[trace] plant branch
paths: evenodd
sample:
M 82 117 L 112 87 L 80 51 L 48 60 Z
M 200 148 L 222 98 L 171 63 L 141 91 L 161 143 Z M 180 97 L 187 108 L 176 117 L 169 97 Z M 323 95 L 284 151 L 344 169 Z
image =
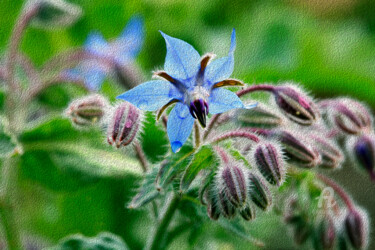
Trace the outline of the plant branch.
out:
M 228 132 L 215 138 L 212 142 L 213 143 L 217 143 L 227 139 L 236 138 L 244 138 L 252 141 L 256 143 L 257 143 L 261 140 L 255 135 L 246 131 L 237 130 L 239 131 L 234 131 Z
M 135 141 L 133 145 L 135 151 L 138 159 L 141 165 L 143 172 L 146 173 L 148 168 L 147 159 L 146 161 L 145 155 L 138 141 Z
M 150 250 L 154 250 L 161 249 L 164 241 L 167 234 L 168 227 L 178 207 L 180 199 L 180 196 L 174 193 L 173 193 L 171 198 L 169 200 L 165 206 L 165 209 L 158 221 L 156 227 L 152 232 L 148 241 L 147 245 L 145 249 Z
M 238 97 L 240 97 L 249 93 L 255 92 L 258 91 L 273 91 L 274 87 L 274 86 L 267 84 L 261 84 L 257 85 L 253 85 L 242 90 L 241 90 L 236 93 Z
M 200 145 L 201 141 L 200 134 L 200 130 L 199 126 L 197 122 L 194 122 L 194 128 L 195 144 L 195 148 L 198 148 Z

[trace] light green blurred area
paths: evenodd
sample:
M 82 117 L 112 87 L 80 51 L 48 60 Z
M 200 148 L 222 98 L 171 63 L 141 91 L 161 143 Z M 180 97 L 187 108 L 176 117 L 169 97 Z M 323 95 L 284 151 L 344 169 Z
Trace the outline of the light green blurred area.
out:
M 89 0 L 75 0 L 70 2 L 83 6 L 84 15 L 75 25 L 64 30 L 41 30 L 34 28 L 28 29 L 21 49 L 39 66 L 55 54 L 73 47 L 78 47 L 82 45 L 90 31 L 100 31 L 106 39 L 112 39 L 119 35 L 129 19 L 136 14 L 140 15 L 145 19 L 146 33 L 144 46 L 137 60 L 147 79 L 151 78 L 151 71 L 162 68 L 166 51 L 164 42 L 158 30 L 191 43 L 202 55 L 207 52 L 214 52 L 220 57 L 226 55 L 229 48 L 231 30 L 236 27 L 237 37 L 237 48 L 235 54 L 235 70 L 233 76 L 249 83 L 295 81 L 306 87 L 317 99 L 342 95 L 356 98 L 375 108 L 375 0 L 296 0 L 284 1 L 280 0 L 254 1 L 245 0 L 235 1 L 226 0 L 198 1 L 174 0 Z M 121 235 L 132 248 L 139 249 L 142 245 L 148 232 L 147 227 L 151 220 L 149 210 L 133 211 L 125 209 L 125 205 L 134 194 L 138 183 L 139 175 L 132 174 L 123 178 L 105 178 L 82 186 L 66 182 L 71 187 L 53 188 L 41 187 L 27 172 L 21 176 L 22 202 L 23 212 L 21 218 L 27 234 L 42 236 L 43 240 L 52 243 L 69 234 L 78 232 L 91 236 L 105 230 Z M 23 2 L 18 0 L 0 0 L 0 53 L 5 52 L 9 35 Z M 52 90 L 43 96 L 46 103 L 55 103 L 56 110 L 62 110 L 74 95 L 71 89 L 68 95 Z M 285 228 L 274 230 L 280 223 L 277 219 L 271 217 L 267 228 L 268 242 L 276 245 L 281 236 L 285 238 Z M 237 240 L 218 234 L 224 241 L 212 243 L 210 247 L 225 249 L 235 249 Z M 121 89 L 115 88 L 110 91 L 112 97 L 121 93 Z M 36 174 L 49 176 L 47 169 Z M 186 244 L 185 240 L 178 239 L 177 244 Z M 358 193 L 362 187 L 353 187 Z M 111 83 L 107 83 L 104 88 L 110 88 Z M 350 181 L 344 178 L 344 182 L 350 185 Z M 362 195 L 362 202 L 367 199 Z

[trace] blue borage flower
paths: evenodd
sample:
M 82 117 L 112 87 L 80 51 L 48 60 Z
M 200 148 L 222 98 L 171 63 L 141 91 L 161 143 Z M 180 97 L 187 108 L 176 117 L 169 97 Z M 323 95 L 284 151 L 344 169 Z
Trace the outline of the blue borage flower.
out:
M 107 74 L 112 70 L 113 66 L 117 66 L 122 67 L 131 63 L 138 54 L 143 44 L 144 36 L 143 20 L 139 17 L 133 17 L 128 23 L 124 30 L 117 39 L 107 42 L 99 32 L 94 32 L 90 33 L 85 43 L 84 48 L 86 51 L 103 59 L 103 61 L 93 60 L 87 60 L 82 62 L 74 69 L 68 71 L 68 76 L 69 76 L 75 79 L 82 79 L 87 87 L 92 90 L 97 91 L 101 86 Z
M 169 115 L 167 125 L 167 131 L 171 146 L 173 152 L 177 152 L 187 140 L 191 132 L 194 123 L 194 119 L 198 119 L 199 123 L 204 127 L 206 126 L 206 117 L 208 113 L 215 114 L 221 113 L 236 108 L 252 108 L 256 106 L 255 104 L 245 106 L 235 93 L 225 89 L 219 88 L 225 86 L 244 86 L 241 81 L 233 79 L 228 79 L 233 72 L 234 64 L 234 51 L 236 46 L 235 31 L 233 28 L 230 48 L 228 56 L 210 62 L 214 55 L 212 54 L 206 54 L 201 58 L 198 52 L 189 44 L 181 40 L 169 36 L 161 32 L 165 40 L 167 48 L 167 53 L 164 66 L 164 71 L 159 71 L 153 73 L 164 80 L 155 80 L 146 82 L 117 97 L 129 102 L 143 110 L 150 111 L 155 111 L 159 109 L 159 116 L 170 104 L 177 103 Z

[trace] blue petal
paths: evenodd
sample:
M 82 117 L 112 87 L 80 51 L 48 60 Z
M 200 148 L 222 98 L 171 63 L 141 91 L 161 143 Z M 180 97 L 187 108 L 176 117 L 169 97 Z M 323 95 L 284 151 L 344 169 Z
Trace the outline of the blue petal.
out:
M 236 29 L 233 29 L 231 37 L 231 43 L 229 52 L 227 57 L 225 57 L 215 60 L 207 66 L 206 70 L 205 71 L 205 78 L 206 82 L 205 83 L 208 88 L 213 86 L 216 83 L 224 80 L 229 78 L 231 75 L 233 71 L 234 67 L 234 53 L 236 45 L 235 30 Z
M 173 99 L 178 99 L 179 101 L 182 97 L 182 94 L 179 93 L 173 85 L 166 81 L 162 80 L 155 80 L 153 81 L 149 81 L 137 86 L 130 90 L 117 97 L 117 98 L 122 99 L 131 103 L 136 106 L 140 109 L 148 111 L 154 111 L 159 109 Z
M 209 112 L 212 114 L 222 113 L 235 108 L 248 108 L 248 109 L 252 108 L 256 106 L 256 104 L 248 105 L 244 105 L 241 100 L 235 93 L 223 88 L 216 88 L 212 90 L 212 91 L 209 98 Z
M 171 145 L 172 150 L 175 154 L 183 145 L 186 141 L 190 135 L 194 122 L 194 118 L 190 114 L 189 110 L 187 106 L 181 103 L 177 103 L 169 115 L 167 125 L 167 131 L 168 135 Z
M 99 55 L 105 55 L 107 52 L 108 48 L 108 44 L 101 34 L 98 32 L 93 32 L 89 34 L 87 38 L 84 46 L 86 50 L 92 53 Z
M 167 73 L 175 78 L 182 79 L 187 79 L 191 77 L 196 75 L 199 69 L 200 65 L 200 56 L 198 52 L 189 44 L 179 39 L 174 38 L 167 35 L 160 31 L 166 42 L 167 49 L 167 53 L 164 66 L 164 69 Z
M 121 62 L 131 59 L 135 58 L 139 52 L 143 44 L 144 36 L 144 28 L 143 19 L 137 15 L 130 20 L 118 39 L 113 43 L 118 50 L 115 56 L 115 59 Z

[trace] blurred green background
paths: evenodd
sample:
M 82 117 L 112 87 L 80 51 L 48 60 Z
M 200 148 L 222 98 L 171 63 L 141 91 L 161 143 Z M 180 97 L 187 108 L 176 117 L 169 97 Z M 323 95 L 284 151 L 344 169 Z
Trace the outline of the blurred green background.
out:
M 229 47 L 231 28 L 237 28 L 237 44 L 235 70 L 233 76 L 249 83 L 294 81 L 306 86 L 317 99 L 342 95 L 357 98 L 375 108 L 375 1 L 371 0 L 224 0 L 198 1 L 173 0 L 71 0 L 83 8 L 84 16 L 73 26 L 64 30 L 45 31 L 34 28 L 28 29 L 21 48 L 38 66 L 57 53 L 83 44 L 88 33 L 93 30 L 101 31 L 107 40 L 117 37 L 133 14 L 140 14 L 145 19 L 146 33 L 144 46 L 137 61 L 148 80 L 151 76 L 151 71 L 162 68 L 166 51 L 165 44 L 158 30 L 191 43 L 200 53 L 215 52 L 219 57 L 226 55 Z M 125 176 L 84 179 L 77 173 L 66 173 L 53 167 L 57 159 L 51 159 L 41 151 L 37 158 L 35 154 L 22 157 L 25 163 L 19 180 L 22 192 L 20 219 L 29 238 L 41 240 L 50 244 L 69 234 L 78 232 L 91 236 L 106 230 L 121 235 L 132 248 L 140 249 L 148 232 L 149 210 L 133 211 L 125 209 L 125 204 L 135 192 L 141 172 L 138 168 Z M 345 167 L 342 171 L 334 173 L 352 194 L 359 204 L 371 211 L 372 218 L 375 218 L 374 188 L 366 176 Z M 0 53 L 5 52 L 9 35 L 23 3 L 18 0 L 0 0 Z M 59 113 L 71 100 L 82 93 L 62 87 L 50 88 L 41 98 L 40 109 L 49 108 Z M 270 217 L 268 243 L 288 242 L 284 232 L 275 232 L 272 228 L 277 219 Z M 225 249 L 235 249 L 236 240 L 223 235 L 224 242 L 209 246 Z M 112 98 L 123 91 L 119 88 L 110 89 L 115 85 L 108 80 L 104 88 Z M 103 140 L 98 132 L 98 141 Z M 185 244 L 182 239 L 178 244 Z

